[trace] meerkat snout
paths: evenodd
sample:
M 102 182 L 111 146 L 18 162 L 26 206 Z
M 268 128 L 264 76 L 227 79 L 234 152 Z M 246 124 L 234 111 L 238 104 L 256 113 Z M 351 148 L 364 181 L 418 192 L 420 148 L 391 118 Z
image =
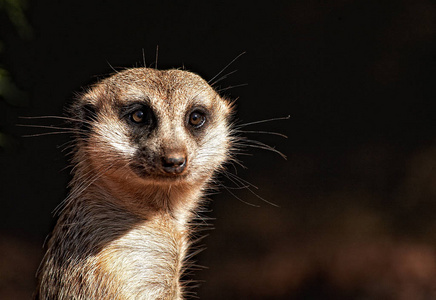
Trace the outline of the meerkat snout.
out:
M 173 174 L 181 174 L 185 169 L 187 165 L 187 160 L 186 153 L 183 151 L 177 150 L 173 150 L 171 151 L 167 151 L 163 157 L 161 158 L 162 168 L 166 173 Z

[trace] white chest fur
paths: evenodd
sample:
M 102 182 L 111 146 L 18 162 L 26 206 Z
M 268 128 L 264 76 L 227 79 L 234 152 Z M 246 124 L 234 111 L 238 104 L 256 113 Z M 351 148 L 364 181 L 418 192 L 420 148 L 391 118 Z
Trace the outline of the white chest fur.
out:
M 119 290 L 114 291 L 121 299 L 181 299 L 181 289 L 179 281 L 183 266 L 183 261 L 188 245 L 186 234 L 177 227 L 174 221 L 166 217 L 159 217 L 152 220 L 139 224 L 127 233 L 111 243 L 94 258 L 101 269 L 100 271 L 110 275 L 111 279 Z

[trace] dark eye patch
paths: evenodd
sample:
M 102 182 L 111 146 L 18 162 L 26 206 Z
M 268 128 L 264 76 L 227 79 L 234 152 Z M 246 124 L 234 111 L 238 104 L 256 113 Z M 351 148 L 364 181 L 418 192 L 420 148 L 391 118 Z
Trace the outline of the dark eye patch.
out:
M 156 118 L 154 113 L 150 106 L 144 103 L 134 103 L 121 108 L 121 119 L 125 119 L 130 125 L 142 127 L 143 126 L 151 126 L 156 124 Z

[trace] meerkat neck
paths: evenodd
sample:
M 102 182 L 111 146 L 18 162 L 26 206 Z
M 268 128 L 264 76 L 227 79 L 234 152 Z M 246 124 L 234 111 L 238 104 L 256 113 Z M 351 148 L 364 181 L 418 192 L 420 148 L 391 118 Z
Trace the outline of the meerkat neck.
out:
M 110 189 L 97 179 L 66 206 L 54 231 L 46 257 L 52 261 L 45 263 L 52 267 L 52 272 L 45 272 L 52 275 L 43 278 L 43 288 L 50 287 L 53 296 L 62 294 L 99 299 L 113 298 L 118 299 L 133 299 L 140 294 L 145 299 L 182 299 L 182 288 L 179 280 L 183 271 L 183 265 L 189 245 L 189 222 L 192 212 L 190 207 L 172 205 L 172 197 L 178 197 L 179 201 L 183 195 L 177 188 L 164 190 L 157 188 L 152 194 L 149 187 L 148 192 L 124 193 L 125 198 L 120 199 L 123 189 Z M 193 192 L 184 194 L 186 203 L 197 203 L 199 199 L 189 198 L 200 196 Z M 155 206 L 137 207 L 144 202 L 156 202 Z M 73 189 L 71 195 L 80 192 Z M 128 205 L 126 201 L 136 202 Z M 166 207 L 160 206 L 164 202 Z M 69 240 L 75 243 L 64 242 Z

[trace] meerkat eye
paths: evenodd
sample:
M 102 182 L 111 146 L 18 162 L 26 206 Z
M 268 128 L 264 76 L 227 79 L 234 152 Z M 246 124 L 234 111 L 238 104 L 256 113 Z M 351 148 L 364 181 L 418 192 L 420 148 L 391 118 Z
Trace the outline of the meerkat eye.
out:
M 130 119 L 135 123 L 144 123 L 145 121 L 145 114 L 143 110 L 137 110 L 130 114 Z
M 204 125 L 206 118 L 204 114 L 202 112 L 198 111 L 195 111 L 191 113 L 189 117 L 189 124 L 195 128 L 198 128 Z
M 153 111 L 147 104 L 141 103 L 135 103 L 121 108 L 120 113 L 120 118 L 125 119 L 130 125 L 142 127 L 145 126 L 154 126 L 156 123 L 156 119 Z

